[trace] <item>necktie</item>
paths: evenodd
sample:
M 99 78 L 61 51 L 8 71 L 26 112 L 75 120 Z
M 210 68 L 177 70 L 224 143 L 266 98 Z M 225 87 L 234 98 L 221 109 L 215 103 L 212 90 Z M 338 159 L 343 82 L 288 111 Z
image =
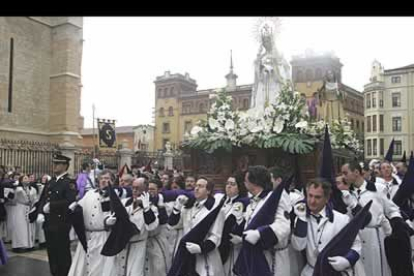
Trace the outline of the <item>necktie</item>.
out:
M 319 213 L 318 215 L 311 214 L 316 220 L 319 225 L 321 218 L 322 220 L 322 217 Z
M 361 191 L 362 190 L 358 189 L 357 190 L 358 197 L 360 195 Z

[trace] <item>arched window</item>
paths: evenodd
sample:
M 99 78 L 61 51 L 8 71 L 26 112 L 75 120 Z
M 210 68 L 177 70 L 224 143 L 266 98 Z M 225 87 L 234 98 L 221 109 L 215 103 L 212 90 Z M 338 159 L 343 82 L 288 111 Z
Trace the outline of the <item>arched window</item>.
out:
M 306 72 L 306 81 L 312 81 L 313 79 L 313 71 L 311 69 L 307 69 Z
M 299 69 L 296 75 L 296 82 L 303 82 L 304 80 L 303 72 L 300 70 Z
M 249 101 L 246 97 L 244 100 L 243 98 L 243 109 L 248 109 L 249 105 Z
M 160 89 L 162 88 L 158 89 L 158 97 L 163 97 L 162 93 L 162 89 Z
M 165 88 L 164 91 L 164 96 L 166 97 L 170 96 L 168 94 L 168 88 Z
M 315 79 L 317 80 L 321 80 L 322 78 L 322 70 L 319 68 L 317 68 L 315 72 Z
M 171 87 L 170 90 L 170 96 L 174 96 L 174 87 Z
M 205 103 L 200 103 L 199 106 L 199 112 L 204 112 L 205 109 L 204 104 Z
M 168 116 L 174 116 L 173 112 L 173 108 L 171 105 L 168 110 Z
M 159 111 L 159 115 L 160 117 L 164 117 L 164 109 L 162 106 Z

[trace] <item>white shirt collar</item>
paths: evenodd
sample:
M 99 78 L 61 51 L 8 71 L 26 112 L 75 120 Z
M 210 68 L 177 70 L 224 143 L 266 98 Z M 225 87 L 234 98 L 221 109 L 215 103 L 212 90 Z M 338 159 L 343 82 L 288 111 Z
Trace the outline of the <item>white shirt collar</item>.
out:
M 200 208 L 204 205 L 207 200 L 207 198 L 198 202 L 196 202 L 195 206 L 199 208 Z
M 56 177 L 56 181 L 57 181 L 69 172 L 65 172 L 60 175 Z

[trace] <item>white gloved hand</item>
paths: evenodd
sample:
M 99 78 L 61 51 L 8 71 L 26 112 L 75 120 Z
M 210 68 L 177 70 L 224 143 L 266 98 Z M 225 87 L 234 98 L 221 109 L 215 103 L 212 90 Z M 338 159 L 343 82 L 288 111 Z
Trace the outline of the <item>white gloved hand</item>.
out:
M 184 204 L 188 201 L 188 197 L 185 195 L 179 195 L 176 199 L 174 207 L 175 209 L 181 211 L 182 208 Z
M 388 219 L 383 215 L 381 215 L 380 221 L 381 221 L 380 223 L 382 228 L 385 235 L 386 236 L 390 236 L 392 233 L 392 228 L 390 223 Z
M 235 217 L 236 219 L 236 221 L 239 225 L 242 222 L 243 218 L 243 204 L 241 202 L 237 202 L 233 204 L 231 212 Z
M 347 208 L 354 209 L 357 205 L 358 203 L 357 198 L 356 198 L 351 194 L 349 190 L 342 190 L 342 196 L 343 202 L 349 207 Z
M 115 225 L 115 224 L 117 220 L 116 216 L 114 215 L 116 214 L 111 214 L 113 215 L 107 215 L 105 219 L 105 223 L 107 226 L 111 226 Z
M 336 256 L 332 257 L 328 257 L 328 260 L 331 266 L 338 272 L 343 271 L 351 266 L 350 262 L 344 257 L 340 256 Z
M 13 186 L 18 186 L 19 185 L 19 181 L 17 179 L 13 184 Z
M 69 209 L 73 212 L 77 206 L 78 205 L 77 201 L 75 201 L 71 203 L 68 208 Z
M 306 204 L 304 202 L 300 202 L 296 204 L 293 209 L 296 216 L 300 219 L 305 222 L 307 222 L 306 213 Z
M 201 249 L 199 245 L 194 243 L 188 242 L 186 242 L 186 249 L 187 249 L 189 253 L 194 254 L 199 254 L 201 253 Z
M 150 194 L 147 192 L 143 192 L 140 197 L 140 199 L 141 199 L 144 211 L 148 211 L 150 207 Z
M 158 207 L 163 207 L 165 206 L 164 201 L 163 195 L 162 194 L 158 194 L 158 201 L 157 203 Z
M 245 236 L 245 240 L 249 242 L 250 244 L 255 245 L 258 241 L 260 238 L 260 234 L 258 230 L 248 230 L 244 232 Z
M 234 234 L 230 234 L 231 237 L 230 242 L 235 245 L 242 243 L 242 237 L 239 236 Z
M 36 223 L 41 225 L 45 222 L 45 218 L 43 214 L 38 214 L 36 221 Z
M 51 213 L 50 212 L 50 202 L 48 202 L 44 205 L 43 210 L 43 212 L 47 214 Z

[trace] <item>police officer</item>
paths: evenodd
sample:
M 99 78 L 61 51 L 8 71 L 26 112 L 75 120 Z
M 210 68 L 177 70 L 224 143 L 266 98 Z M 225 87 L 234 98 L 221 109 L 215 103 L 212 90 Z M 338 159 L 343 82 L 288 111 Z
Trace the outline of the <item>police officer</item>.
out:
M 71 186 L 67 170 L 71 159 L 61 154 L 55 154 L 53 160 L 53 167 L 55 175 L 50 182 L 48 187 L 45 191 L 43 207 L 40 206 L 45 219 L 44 228 L 48 256 L 51 273 L 54 276 L 67 276 L 71 263 L 70 241 L 69 234 L 71 228 L 71 224 L 68 217 L 68 208 L 71 203 L 75 201 L 76 197 L 76 192 L 72 184 Z

